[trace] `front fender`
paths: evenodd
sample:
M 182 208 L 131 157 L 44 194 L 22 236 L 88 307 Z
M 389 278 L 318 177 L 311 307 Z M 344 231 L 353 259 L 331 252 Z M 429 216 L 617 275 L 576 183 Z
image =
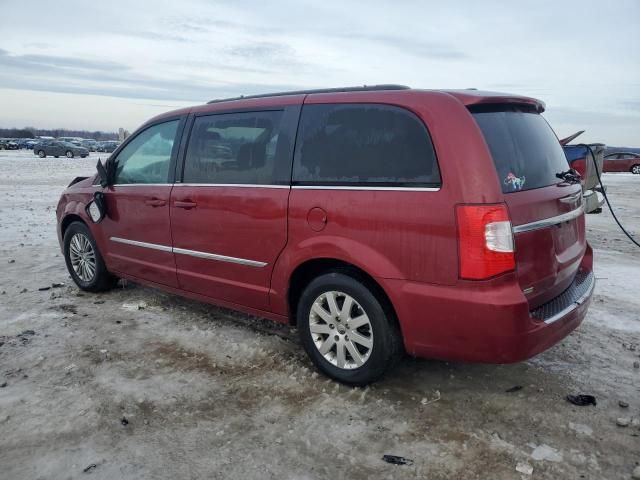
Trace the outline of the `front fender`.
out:
M 71 216 L 78 218 L 86 224 L 90 231 L 97 245 L 100 252 L 106 252 L 106 247 L 100 225 L 93 223 L 86 213 L 85 210 L 86 205 L 91 201 L 93 192 L 77 192 L 72 193 L 64 193 L 60 201 L 58 213 L 58 223 L 57 232 L 60 245 L 62 250 L 63 237 L 62 227 Z

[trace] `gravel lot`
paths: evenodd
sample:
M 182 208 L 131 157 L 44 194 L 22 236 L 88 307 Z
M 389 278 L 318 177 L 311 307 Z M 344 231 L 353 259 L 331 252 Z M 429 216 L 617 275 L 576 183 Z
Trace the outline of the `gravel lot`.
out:
M 106 294 L 81 294 L 68 277 L 55 235 L 55 205 L 64 186 L 76 175 L 93 173 L 97 153 L 86 159 L 38 159 L 30 152 L 0 152 L 0 406 L 0 479 L 133 478 L 311 478 L 628 479 L 640 460 L 640 368 L 633 368 L 640 360 L 640 253 L 621 234 L 608 212 L 587 217 L 589 239 L 595 249 L 596 291 L 590 312 L 582 326 L 560 344 L 527 363 L 495 366 L 406 359 L 388 378 L 364 390 L 342 387 L 317 374 L 297 342 L 295 331 L 269 322 L 183 299 L 129 283 Z M 605 174 L 611 198 L 625 224 L 640 237 L 640 175 Z M 597 396 L 597 406 L 577 407 L 565 401 L 566 394 L 587 393 Z M 398 466 L 381 461 L 385 453 L 413 459 L 413 464 Z M 620 417 L 630 420 L 629 427 L 615 425 Z

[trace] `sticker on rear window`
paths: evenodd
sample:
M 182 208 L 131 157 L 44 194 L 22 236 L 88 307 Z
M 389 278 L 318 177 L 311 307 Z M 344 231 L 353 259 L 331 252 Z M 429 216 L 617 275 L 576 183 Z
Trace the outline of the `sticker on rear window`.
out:
M 524 186 L 526 180 L 525 176 L 517 177 L 514 173 L 510 172 L 504 180 L 504 184 L 509 186 L 513 191 L 517 191 L 521 190 Z

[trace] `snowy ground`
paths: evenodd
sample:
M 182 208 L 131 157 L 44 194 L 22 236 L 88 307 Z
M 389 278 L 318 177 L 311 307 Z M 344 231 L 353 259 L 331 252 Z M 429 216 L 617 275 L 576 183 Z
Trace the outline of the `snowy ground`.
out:
M 93 172 L 98 153 L 87 159 L 37 159 L 31 152 L 0 152 L 0 386 L 0 439 L 0 479 L 116 478 L 325 478 L 606 479 L 626 479 L 640 460 L 640 425 L 615 426 L 618 417 L 640 418 L 640 370 L 632 366 L 640 357 L 640 252 L 624 239 L 608 213 L 588 216 L 589 239 L 594 247 L 598 283 L 591 309 L 583 325 L 560 344 L 531 361 L 514 365 L 492 366 L 406 359 L 387 379 L 367 389 L 346 389 L 315 373 L 291 329 L 133 285 L 100 295 L 80 294 L 68 278 L 55 236 L 55 205 L 62 189 L 74 176 Z M 611 198 L 625 224 L 640 237 L 640 175 L 605 175 Z M 594 393 L 597 407 L 575 407 L 564 400 L 567 393 Z M 394 466 L 381 461 L 384 453 L 412 458 L 414 465 Z M 521 471 L 533 467 L 533 476 L 515 471 L 519 463 Z M 146 309 L 130 309 L 138 302 L 146 302 Z M 66 286 L 40 291 L 56 282 Z M 518 392 L 505 392 L 513 386 L 523 386 Z

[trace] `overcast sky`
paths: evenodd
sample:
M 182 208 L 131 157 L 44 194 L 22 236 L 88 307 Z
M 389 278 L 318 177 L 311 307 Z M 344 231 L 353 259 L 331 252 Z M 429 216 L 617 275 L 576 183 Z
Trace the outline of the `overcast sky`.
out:
M 476 88 L 531 95 L 547 103 L 547 117 L 560 137 L 586 128 L 585 140 L 617 145 L 640 146 L 640 0 L 584 1 L 460 1 L 456 2 L 347 0 L 304 1 L 183 0 L 167 2 L 44 0 L 0 0 L 0 126 L 62 127 L 112 130 L 122 127 L 132 130 L 151 116 L 180 106 L 201 103 L 214 98 L 292 89 L 383 83 L 400 83 L 419 88 Z

